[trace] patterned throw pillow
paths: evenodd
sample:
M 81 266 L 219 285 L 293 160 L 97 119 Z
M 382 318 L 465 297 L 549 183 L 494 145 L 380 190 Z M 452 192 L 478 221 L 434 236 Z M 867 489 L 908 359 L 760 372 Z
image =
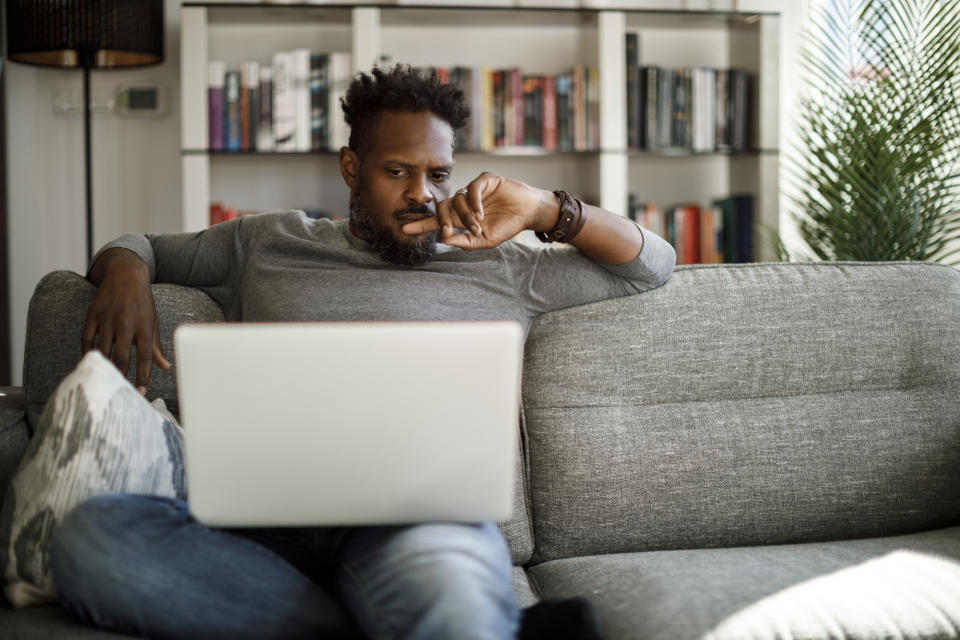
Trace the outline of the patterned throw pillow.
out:
M 51 535 L 56 526 L 73 507 L 91 497 L 108 493 L 147 494 L 185 498 L 181 432 L 160 399 L 152 405 L 141 396 L 109 361 L 96 351 L 90 351 L 62 382 L 48 401 L 34 435 L 5 495 L 0 516 L 0 565 L 3 571 L 4 593 L 14 607 L 19 608 L 56 601 L 56 596 L 50 573 L 48 551 Z

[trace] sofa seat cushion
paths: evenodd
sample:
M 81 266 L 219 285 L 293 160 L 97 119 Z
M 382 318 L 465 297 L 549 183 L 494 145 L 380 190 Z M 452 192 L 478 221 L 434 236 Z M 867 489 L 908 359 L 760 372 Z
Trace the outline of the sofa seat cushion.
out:
M 736 640 L 859 638 L 919 639 L 957 637 L 960 626 L 960 526 L 904 536 L 794 545 L 641 552 L 554 560 L 532 567 L 528 572 L 533 586 L 543 598 L 583 595 L 595 604 L 605 640 L 684 640 Z

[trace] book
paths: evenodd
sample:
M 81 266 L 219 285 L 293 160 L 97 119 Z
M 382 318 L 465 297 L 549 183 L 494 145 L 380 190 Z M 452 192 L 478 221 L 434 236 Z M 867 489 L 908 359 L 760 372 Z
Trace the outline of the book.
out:
M 543 98 L 542 111 L 543 133 L 543 147 L 548 150 L 556 150 L 558 146 L 556 77 L 551 75 L 548 75 L 543 78 Z
M 293 92 L 295 107 L 295 149 L 302 152 L 310 151 L 312 142 L 310 84 L 310 49 L 299 48 L 292 51 L 293 61 L 293 70 L 292 74 Z
M 639 49 L 638 36 L 637 32 L 627 32 L 625 36 L 626 40 L 626 106 L 627 128 L 627 145 L 629 149 L 639 149 L 641 145 L 641 136 L 640 95 L 641 91 L 638 61 Z
M 259 126 L 256 141 L 256 149 L 261 152 L 274 150 L 272 111 L 273 92 L 272 73 L 272 65 L 260 65 L 259 110 Z
M 730 69 L 728 92 L 729 90 L 728 101 L 730 105 L 729 128 L 730 126 L 730 149 L 736 151 L 748 149 L 749 96 L 750 88 L 750 80 L 748 72 L 744 69 Z
M 311 149 L 318 150 L 326 147 L 328 135 L 327 126 L 327 113 L 329 106 L 328 56 L 324 54 L 311 54 L 310 61 L 310 115 Z
M 524 76 L 522 83 L 523 120 L 523 144 L 526 146 L 543 147 L 543 125 L 542 112 L 543 76 Z
M 229 151 L 238 151 L 242 149 L 240 101 L 241 88 L 240 83 L 240 71 L 228 71 L 225 73 L 224 92 L 225 134 L 225 149 Z
M 240 67 L 241 79 L 241 149 L 246 150 L 256 150 L 257 133 L 259 128 L 259 62 L 243 62 Z
M 273 71 L 273 126 L 276 151 L 296 151 L 295 129 L 296 125 L 296 108 L 293 83 L 293 57 L 291 52 L 275 52 L 272 57 Z
M 221 61 L 210 61 L 208 65 L 208 133 L 210 150 L 225 150 L 224 127 L 225 123 L 224 100 L 225 64 Z
M 555 86 L 557 106 L 557 151 L 570 151 L 574 149 L 573 128 L 573 79 L 572 72 L 555 76 Z

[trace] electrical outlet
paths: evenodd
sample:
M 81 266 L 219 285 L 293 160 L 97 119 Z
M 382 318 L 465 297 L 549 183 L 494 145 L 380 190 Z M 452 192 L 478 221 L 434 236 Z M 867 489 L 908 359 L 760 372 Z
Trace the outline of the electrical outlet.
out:
M 74 116 L 83 114 L 83 87 L 75 84 L 63 84 L 55 87 L 53 98 L 53 110 L 56 115 Z M 111 88 L 94 86 L 91 89 L 91 114 L 111 113 L 115 110 L 116 100 Z

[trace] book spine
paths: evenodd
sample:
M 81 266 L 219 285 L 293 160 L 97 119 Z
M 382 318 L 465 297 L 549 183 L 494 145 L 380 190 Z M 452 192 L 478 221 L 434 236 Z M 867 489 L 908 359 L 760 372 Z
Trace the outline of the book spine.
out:
M 701 262 L 701 233 L 700 210 L 698 205 L 692 204 L 683 207 L 682 211 L 684 219 L 684 232 L 685 264 L 696 264 Z
M 311 115 L 311 149 L 317 150 L 325 148 L 327 144 L 327 112 L 329 100 L 328 61 L 328 56 L 324 54 L 312 54 L 310 60 L 310 93 Z
M 645 85 L 643 110 L 644 110 L 645 125 L 644 127 L 645 135 L 644 148 L 650 150 L 658 148 L 658 92 L 659 76 L 657 67 L 648 66 L 643 68 L 644 85 Z
M 511 144 L 518 146 L 524 146 L 525 137 L 524 103 L 523 98 L 523 77 L 521 69 L 515 67 L 510 70 L 511 94 L 512 100 L 514 130 Z
M 574 150 L 581 151 L 586 150 L 586 111 L 585 107 L 586 87 L 586 74 L 583 65 L 575 65 L 573 73 L 572 86 L 573 131 Z
M 722 69 L 717 71 L 716 99 L 716 149 L 720 151 L 726 151 L 730 149 L 729 125 L 728 126 L 730 113 L 729 104 L 729 94 L 728 90 L 729 74 L 728 70 Z
M 672 145 L 673 115 L 673 97 L 675 81 L 675 72 L 671 69 L 663 68 L 657 73 L 658 81 L 657 93 L 658 97 L 657 112 L 657 123 L 658 127 L 657 144 L 657 149 L 669 149 Z
M 545 149 L 553 151 L 557 149 L 558 144 L 557 135 L 557 111 L 556 76 L 544 76 L 543 104 L 542 116 L 543 128 L 543 145 Z
M 745 263 L 753 261 L 753 197 L 749 195 L 734 196 L 734 207 L 736 219 L 737 243 L 738 249 L 737 258 L 738 262 Z
M 599 123 L 599 68 L 593 67 L 588 70 L 587 81 L 588 96 L 587 97 L 587 148 L 591 150 L 599 150 L 600 146 Z
M 246 62 L 241 64 L 241 88 L 242 92 L 241 101 L 241 108 L 243 124 L 242 138 L 243 150 L 255 150 L 259 125 L 259 86 L 260 82 L 259 73 L 259 62 Z M 245 100 L 246 106 L 245 114 L 243 110 L 243 104 Z
M 640 149 L 640 86 L 638 68 L 638 33 L 628 31 L 625 35 L 626 41 L 626 87 L 627 141 L 628 149 Z
M 270 65 L 260 65 L 260 89 L 259 100 L 260 104 L 259 115 L 259 124 L 256 147 L 258 151 L 272 151 L 274 147 L 272 112 L 273 90 L 272 74 L 273 70 Z
M 293 80 L 296 120 L 295 129 L 296 150 L 303 152 L 310 151 L 312 142 L 310 88 L 310 50 L 301 48 L 293 51 Z
M 495 90 L 494 85 L 496 72 L 488 67 L 482 67 L 483 83 L 483 88 L 482 97 L 483 107 L 482 111 L 484 120 L 483 125 L 482 144 L 481 148 L 485 151 L 491 151 L 496 145 L 496 109 Z
M 274 84 L 273 101 L 273 120 L 276 151 L 296 151 L 295 127 L 296 123 L 295 103 L 293 94 L 292 57 L 291 52 L 276 52 L 273 56 L 273 80 Z
M 225 128 L 225 149 L 231 151 L 240 151 L 242 146 L 240 103 L 240 71 L 228 71 L 225 75 L 225 95 L 224 99 L 226 119 Z
M 494 143 L 496 147 L 504 146 L 506 137 L 505 130 L 505 120 L 504 97 L 503 82 L 504 74 L 502 70 L 494 70 L 492 75 L 493 121 Z
M 210 150 L 224 150 L 225 146 L 224 135 L 225 109 L 224 100 L 225 64 L 219 61 L 211 61 L 208 65 L 208 142 Z
M 743 69 L 732 69 L 731 73 L 732 93 L 732 124 L 731 149 L 736 151 L 745 150 L 749 144 L 747 138 L 749 114 L 749 76 L 747 71 Z
M 573 151 L 572 122 L 572 74 L 561 74 L 556 77 L 557 107 L 557 149 L 561 151 Z

